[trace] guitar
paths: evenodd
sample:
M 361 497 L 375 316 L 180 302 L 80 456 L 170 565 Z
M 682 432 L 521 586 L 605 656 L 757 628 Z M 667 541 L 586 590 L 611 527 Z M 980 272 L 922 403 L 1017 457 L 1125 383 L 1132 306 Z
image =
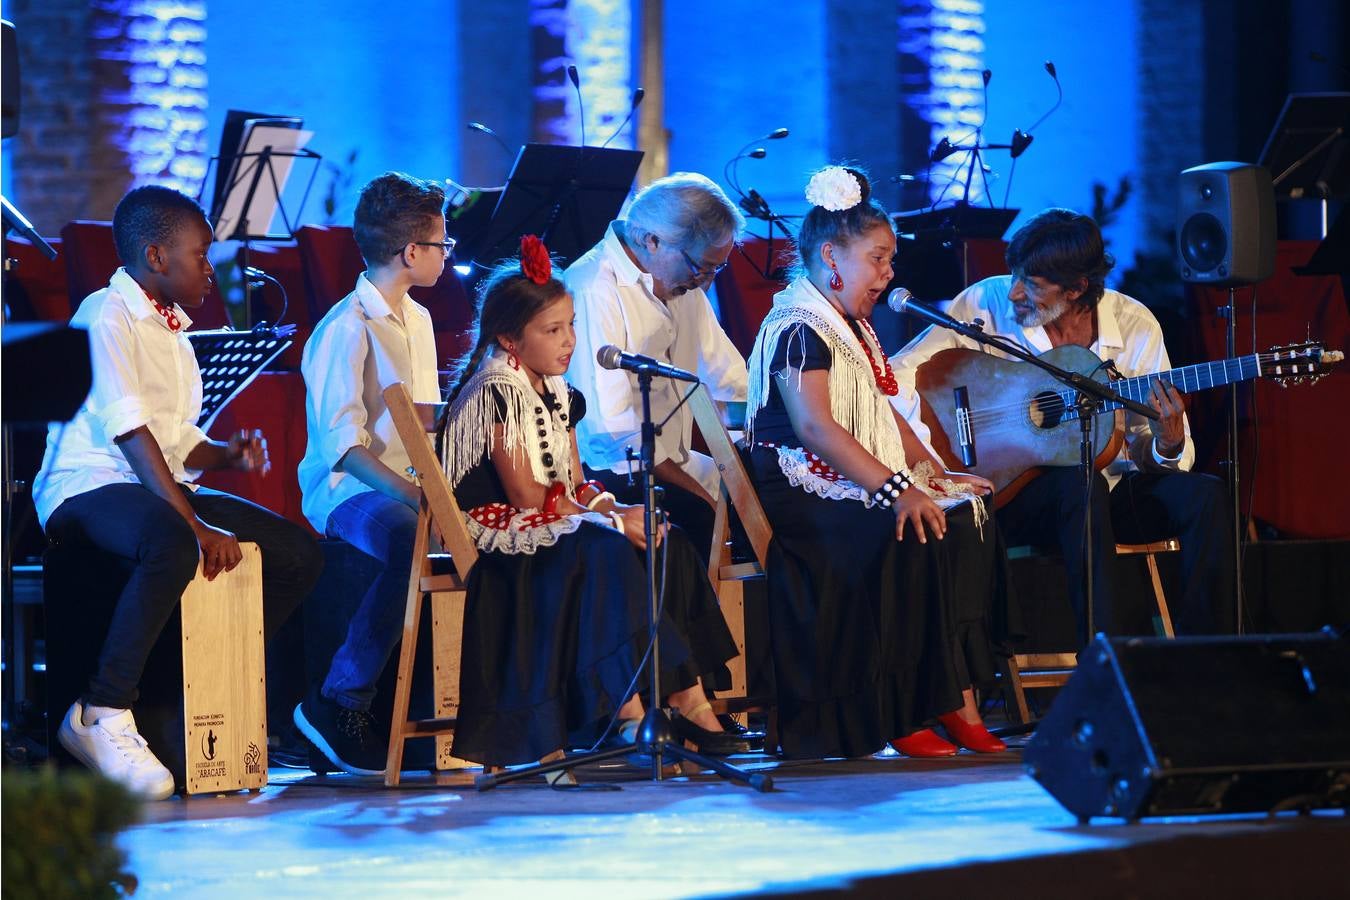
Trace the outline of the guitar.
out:
M 1078 465 L 1080 452 L 1080 430 L 1074 392 L 1034 365 L 968 349 L 950 349 L 939 352 L 916 370 L 916 386 L 923 400 L 921 417 L 931 431 L 933 447 L 948 462 L 962 459 L 956 449 L 964 437 L 975 446 L 976 464 L 966 468 L 991 480 L 997 489 L 995 507 L 1002 506 L 1045 467 Z M 1147 405 L 1153 381 L 1158 378 L 1186 392 L 1225 385 L 1258 377 L 1270 377 L 1284 385 L 1320 379 L 1344 355 L 1310 342 L 1273 348 L 1269 352 L 1183 367 L 1160 373 L 1110 381 L 1111 389 L 1127 398 Z M 1093 435 L 1096 468 L 1100 470 L 1116 458 L 1124 442 L 1125 410 L 1116 402 L 1101 405 Z M 1066 344 L 1040 355 L 1040 359 L 1106 383 L 1109 379 L 1106 364 L 1088 348 Z

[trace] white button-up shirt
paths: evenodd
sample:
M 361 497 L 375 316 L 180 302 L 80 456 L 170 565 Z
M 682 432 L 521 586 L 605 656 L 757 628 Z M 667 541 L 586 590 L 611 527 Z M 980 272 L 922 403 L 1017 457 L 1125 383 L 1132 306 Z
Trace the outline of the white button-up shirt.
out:
M 626 223 L 612 222 L 603 240 L 568 267 L 563 277 L 575 302 L 578 341 L 567 378 L 585 397 L 588 412 L 577 428 L 581 460 L 594 469 L 628 473 L 625 449 L 640 443 L 641 397 L 636 373 L 604 369 L 595 360 L 598 349 L 610 343 L 627 352 L 648 356 L 697 374 L 717 401 L 742 401 L 746 398 L 747 371 L 745 362 L 722 329 L 703 290 L 697 288 L 663 303 L 653 293 L 651 276 L 631 261 L 619 237 Z M 680 407 L 663 427 L 656 444 L 655 463 L 672 460 L 716 497 L 720 477 L 710 457 L 690 450 L 693 420 L 687 406 L 679 405 L 690 384 L 657 377 L 652 382 L 652 416 L 658 425 Z
M 1090 349 L 1103 360 L 1112 359 L 1123 376 L 1130 377 L 1159 373 L 1171 368 L 1161 329 L 1154 315 L 1139 301 L 1107 288 L 1097 307 L 1097 338 Z M 983 319 L 985 332 L 1006 336 L 1037 355 L 1053 349 L 1043 326 L 1025 327 L 1017 323 L 1009 296 L 1012 285 L 1012 276 L 994 276 L 968 287 L 947 306 L 947 313 L 961 322 Z M 1006 354 L 983 347 L 972 340 L 947 329 L 931 326 L 891 359 L 901 392 L 891 400 L 920 438 L 931 448 L 929 431 L 920 418 L 920 399 L 915 387 L 916 369 L 938 352 L 952 348 L 983 349 L 1002 358 L 1010 358 Z M 1189 470 L 1196 456 L 1188 421 L 1183 417 L 1186 437 L 1180 457 L 1173 459 L 1160 456 L 1147 419 L 1126 410 L 1126 441 L 1119 456 L 1108 465 L 1105 474 L 1112 488 L 1123 474 L 1138 468 L 1132 458 L 1147 446 L 1153 463 L 1159 468 Z M 1135 446 L 1140 441 L 1149 441 L 1148 445 Z
M 371 488 L 352 475 L 334 469 L 347 451 L 356 445 L 367 447 L 384 465 L 411 482 L 407 469 L 411 463 L 383 399 L 383 391 L 397 381 L 406 384 L 414 402 L 435 403 L 441 402 L 433 328 L 429 312 L 405 294 L 400 300 L 401 319 L 364 273 L 358 277 L 355 290 L 331 308 L 314 329 L 304 348 L 301 368 L 306 387 L 307 447 L 298 469 L 303 513 L 316 530 L 325 534 L 329 515 L 342 502 Z
M 174 480 L 190 484 L 200 474 L 185 467 L 186 457 L 208 437 L 197 426 L 202 404 L 202 380 L 191 343 L 182 331 L 172 332 L 143 289 L 124 268 L 116 270 L 108 286 L 86 297 L 71 320 L 72 326 L 88 329 L 93 384 L 87 399 L 70 422 L 50 424 L 42 466 L 34 482 L 34 501 L 39 521 L 44 527 L 54 511 L 68 498 L 111 484 L 140 482 L 115 439 L 145 425 L 160 447 Z M 190 318 L 176 304 L 173 309 L 184 330 L 192 324 Z

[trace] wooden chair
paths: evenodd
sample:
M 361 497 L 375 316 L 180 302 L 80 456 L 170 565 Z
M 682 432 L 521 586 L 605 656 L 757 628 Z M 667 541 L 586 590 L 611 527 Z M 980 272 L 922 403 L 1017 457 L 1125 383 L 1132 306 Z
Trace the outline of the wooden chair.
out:
M 479 558 L 427 432 L 432 424 L 423 419 L 402 382 L 383 391 L 386 403 L 422 491 L 408 591 L 384 783 L 391 787 L 399 784 L 405 741 L 411 738 L 434 736 L 437 742 L 436 761 L 437 769 L 452 768 L 458 763 L 449 753 L 459 702 L 460 653 L 468 573 Z M 412 720 L 408 718 L 413 669 L 423 605 L 428 596 L 432 607 L 433 682 L 435 697 L 435 719 Z M 435 574 L 435 562 L 446 557 L 431 551 L 442 539 L 452 565 L 452 573 Z
M 451 756 L 451 742 L 459 706 L 460 666 L 468 574 L 479 557 L 428 434 L 433 423 L 424 419 L 401 382 L 384 390 L 384 398 L 398 433 L 406 448 L 422 493 L 417 526 L 394 699 L 385 778 L 386 787 L 400 784 L 404 743 L 410 738 L 435 737 L 437 770 L 477 766 Z M 408 719 L 412 678 L 423 603 L 428 597 L 432 607 L 433 688 L 435 696 L 435 718 L 412 721 Z M 575 782 L 570 771 L 546 775 L 550 783 Z M 454 572 L 437 573 L 447 555 L 432 550 L 443 544 Z M 563 756 L 561 749 L 543 758 L 548 763 Z
M 700 385 L 689 401 L 694 420 L 723 479 L 716 509 L 708 574 L 715 588 L 723 614 L 740 654 L 728 663 L 732 682 L 731 694 L 713 701 L 715 711 L 744 717 L 744 713 L 768 709 L 767 700 L 749 697 L 746 655 L 744 601 L 744 582 L 764 579 L 772 530 L 741 459 L 706 388 Z M 736 510 L 755 554 L 755 561 L 732 564 L 728 542 L 730 526 L 729 513 L 732 506 Z
M 1025 693 L 1026 689 L 1060 687 L 1066 683 L 1076 667 L 1077 653 L 1030 653 L 1013 655 L 1009 660 L 1007 668 L 1008 684 L 1013 696 L 1013 712 L 1020 723 L 1028 723 L 1031 719 Z M 1154 618 L 1154 627 L 1158 636 L 1170 638 L 1174 636 L 1171 618 L 1157 563 L 1157 553 L 1179 552 L 1181 546 L 1176 538 L 1142 544 L 1117 544 L 1115 549 L 1118 556 L 1144 555 L 1150 576 L 1158 613 Z M 1034 554 L 1034 548 L 1016 547 L 1009 550 L 1009 558 Z

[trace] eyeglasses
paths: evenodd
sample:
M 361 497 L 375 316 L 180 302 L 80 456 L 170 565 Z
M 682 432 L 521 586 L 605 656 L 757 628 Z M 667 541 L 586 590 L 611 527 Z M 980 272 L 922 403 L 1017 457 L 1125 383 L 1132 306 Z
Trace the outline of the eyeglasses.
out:
M 447 256 L 452 254 L 457 243 L 457 240 L 453 238 L 446 238 L 445 240 L 433 242 L 417 241 L 409 242 L 415 245 L 434 247 L 440 247 Z
M 690 269 L 692 274 L 699 280 L 709 279 L 713 278 L 724 269 L 729 264 L 725 262 L 708 269 L 702 267 L 681 247 L 680 252 L 686 264 Z

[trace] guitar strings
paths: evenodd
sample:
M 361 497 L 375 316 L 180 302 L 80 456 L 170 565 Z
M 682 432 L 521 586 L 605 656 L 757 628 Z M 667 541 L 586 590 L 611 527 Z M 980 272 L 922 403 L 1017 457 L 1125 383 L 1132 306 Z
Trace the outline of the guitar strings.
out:
M 1007 424 L 1019 424 L 1022 417 L 1036 401 L 1035 396 L 1004 403 L 991 405 L 970 412 L 970 420 L 973 425 L 987 426 L 998 424 L 1000 419 L 1008 419 Z M 1306 354 L 1287 359 L 1274 351 L 1233 358 L 1235 362 L 1249 361 L 1251 356 L 1257 356 L 1258 368 L 1264 368 L 1267 363 L 1286 363 L 1291 366 L 1311 367 Z M 1070 399 L 1072 392 L 1066 389 L 1042 392 L 1059 400 L 1062 407 L 1061 421 L 1075 421 L 1078 417 Z M 1197 380 L 1197 386 L 1188 390 L 1202 390 L 1224 386 L 1224 383 L 1204 385 Z M 1156 377 L 1150 374 L 1127 378 L 1122 381 L 1132 381 Z M 1168 378 L 1168 382 L 1174 386 L 1178 386 L 1177 382 L 1186 383 L 1191 379 L 1179 378 L 1175 380 Z M 1226 373 L 1229 367 L 1226 361 L 1215 361 L 1201 366 L 1222 364 Z M 1295 377 L 1303 373 L 1293 373 L 1278 377 Z M 1243 367 L 1239 364 L 1237 368 L 1240 376 Z M 1180 390 L 1187 391 L 1186 387 L 1180 385 Z M 1103 414 L 1115 410 L 1104 410 Z M 1234 380 L 1248 380 L 1243 378 Z

